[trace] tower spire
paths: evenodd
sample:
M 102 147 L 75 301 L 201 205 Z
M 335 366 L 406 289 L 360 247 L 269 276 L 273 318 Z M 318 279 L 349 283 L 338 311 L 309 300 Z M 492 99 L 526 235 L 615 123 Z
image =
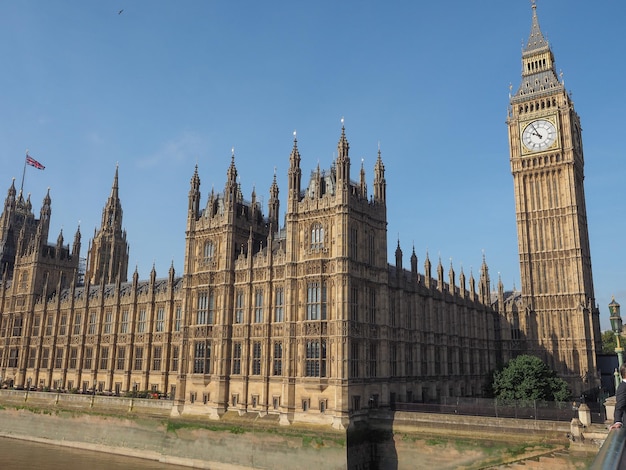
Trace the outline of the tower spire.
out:
M 535 0 L 531 0 L 532 8 L 532 23 L 531 30 L 527 44 L 524 52 L 536 51 L 537 50 L 549 47 L 549 43 L 544 37 L 541 31 L 538 19 L 537 12 L 537 6 Z

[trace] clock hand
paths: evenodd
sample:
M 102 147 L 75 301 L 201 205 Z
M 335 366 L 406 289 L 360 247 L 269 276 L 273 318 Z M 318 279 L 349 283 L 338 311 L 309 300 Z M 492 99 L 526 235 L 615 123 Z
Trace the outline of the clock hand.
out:
M 531 125 L 534 131 L 535 131 L 534 134 L 535 135 L 541 139 L 542 139 L 541 133 L 540 135 L 538 131 L 532 122 Z

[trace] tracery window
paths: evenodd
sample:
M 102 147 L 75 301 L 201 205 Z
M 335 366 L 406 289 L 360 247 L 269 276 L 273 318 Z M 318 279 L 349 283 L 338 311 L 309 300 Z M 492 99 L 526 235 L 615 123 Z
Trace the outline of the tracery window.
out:
M 283 346 L 281 341 L 275 341 L 274 344 L 274 350 L 273 371 L 273 375 L 278 376 L 282 375 L 282 366 Z
M 203 250 L 204 261 L 206 262 L 210 261 L 213 257 L 215 253 L 215 247 L 212 241 L 209 241 L 204 244 L 204 252 Z
M 255 341 L 253 344 L 252 367 L 252 375 L 261 375 L 261 357 L 262 349 L 261 342 Z
M 324 282 L 311 282 L 308 286 L 307 293 L 306 316 L 306 320 L 326 320 L 326 286 Z
M 316 340 L 314 341 L 307 341 L 306 344 L 305 377 L 326 377 L 326 340 Z
M 239 290 L 236 294 L 236 302 L 235 317 L 234 322 L 237 323 L 242 323 L 243 321 L 244 305 L 244 295 L 243 291 Z
M 274 322 L 284 322 L 284 289 L 281 287 L 275 289 L 275 311 Z
M 254 313 L 255 323 L 263 323 L 263 289 L 256 289 L 255 294 L 255 309 Z
M 319 223 L 317 223 L 312 226 L 311 233 L 311 242 L 310 246 L 312 250 L 318 250 L 324 248 L 324 227 Z
M 237 375 L 241 374 L 241 362 L 242 350 L 242 346 L 241 342 L 234 342 L 233 345 L 233 354 L 232 373 Z

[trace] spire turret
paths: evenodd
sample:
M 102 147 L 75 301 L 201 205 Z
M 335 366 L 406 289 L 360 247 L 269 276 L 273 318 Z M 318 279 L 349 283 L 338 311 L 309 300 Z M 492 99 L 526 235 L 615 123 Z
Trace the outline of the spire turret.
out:
M 382 161 L 380 147 L 379 147 L 378 151 L 378 155 L 374 170 L 374 201 L 380 203 L 386 203 L 386 190 L 385 169 L 384 165 Z
M 402 259 L 403 253 L 400 247 L 400 243 L 398 239 L 397 247 L 395 252 L 396 264 L 396 272 L 398 276 L 400 276 L 403 269 L 402 264 Z
M 190 188 L 188 198 L 189 202 L 188 209 L 189 215 L 196 219 L 199 213 L 200 193 L 200 179 L 198 173 L 198 165 L 196 164 L 192 177 L 190 181 Z
M 288 172 L 288 190 L 290 203 L 293 202 L 298 202 L 300 198 L 301 186 L 301 176 L 302 174 L 300 166 L 300 160 L 301 160 L 297 144 L 296 132 L 294 130 L 294 136 L 293 147 L 290 156 L 290 164 Z M 289 210 L 293 212 L 294 208 L 290 205 Z
M 344 118 L 341 119 L 342 124 L 341 135 L 338 143 L 337 152 L 338 155 L 336 160 L 337 164 L 337 181 L 342 182 L 345 186 L 347 188 L 349 184 L 350 172 L 349 145 L 345 133 Z
M 270 196 L 268 204 L 268 217 L 270 225 L 272 225 L 275 231 L 278 227 L 278 222 L 280 202 L 279 199 L 279 189 L 277 184 L 276 175 L 276 170 L 274 170 L 274 174 L 273 181 L 270 187 Z
M 102 220 L 100 228 L 95 232 L 88 255 L 88 262 L 86 277 L 94 285 L 105 283 L 114 283 L 118 277 L 125 283 L 127 279 L 128 257 L 128 247 L 126 239 L 126 231 L 122 229 L 122 220 L 123 212 L 119 195 L 119 165 L 116 165 L 115 173 L 110 195 L 102 212 Z

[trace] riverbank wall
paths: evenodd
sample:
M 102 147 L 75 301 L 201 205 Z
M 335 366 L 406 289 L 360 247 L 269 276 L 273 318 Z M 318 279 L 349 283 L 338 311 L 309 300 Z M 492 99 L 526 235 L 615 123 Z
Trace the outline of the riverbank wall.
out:
M 144 458 L 191 467 L 229 470 L 259 468 L 327 469 L 414 468 L 416 461 L 440 468 L 451 468 L 460 464 L 471 466 L 485 457 L 478 447 L 461 451 L 442 443 L 434 445 L 435 439 L 457 438 L 561 446 L 567 446 L 570 424 L 560 422 L 403 412 L 371 411 L 366 419 L 356 419 L 347 432 L 335 430 L 330 427 L 301 425 L 281 426 L 276 415 L 227 412 L 219 422 L 200 416 L 171 418 L 173 402 L 162 400 L 1 390 L 0 395 L 0 436 L 9 437 Z

